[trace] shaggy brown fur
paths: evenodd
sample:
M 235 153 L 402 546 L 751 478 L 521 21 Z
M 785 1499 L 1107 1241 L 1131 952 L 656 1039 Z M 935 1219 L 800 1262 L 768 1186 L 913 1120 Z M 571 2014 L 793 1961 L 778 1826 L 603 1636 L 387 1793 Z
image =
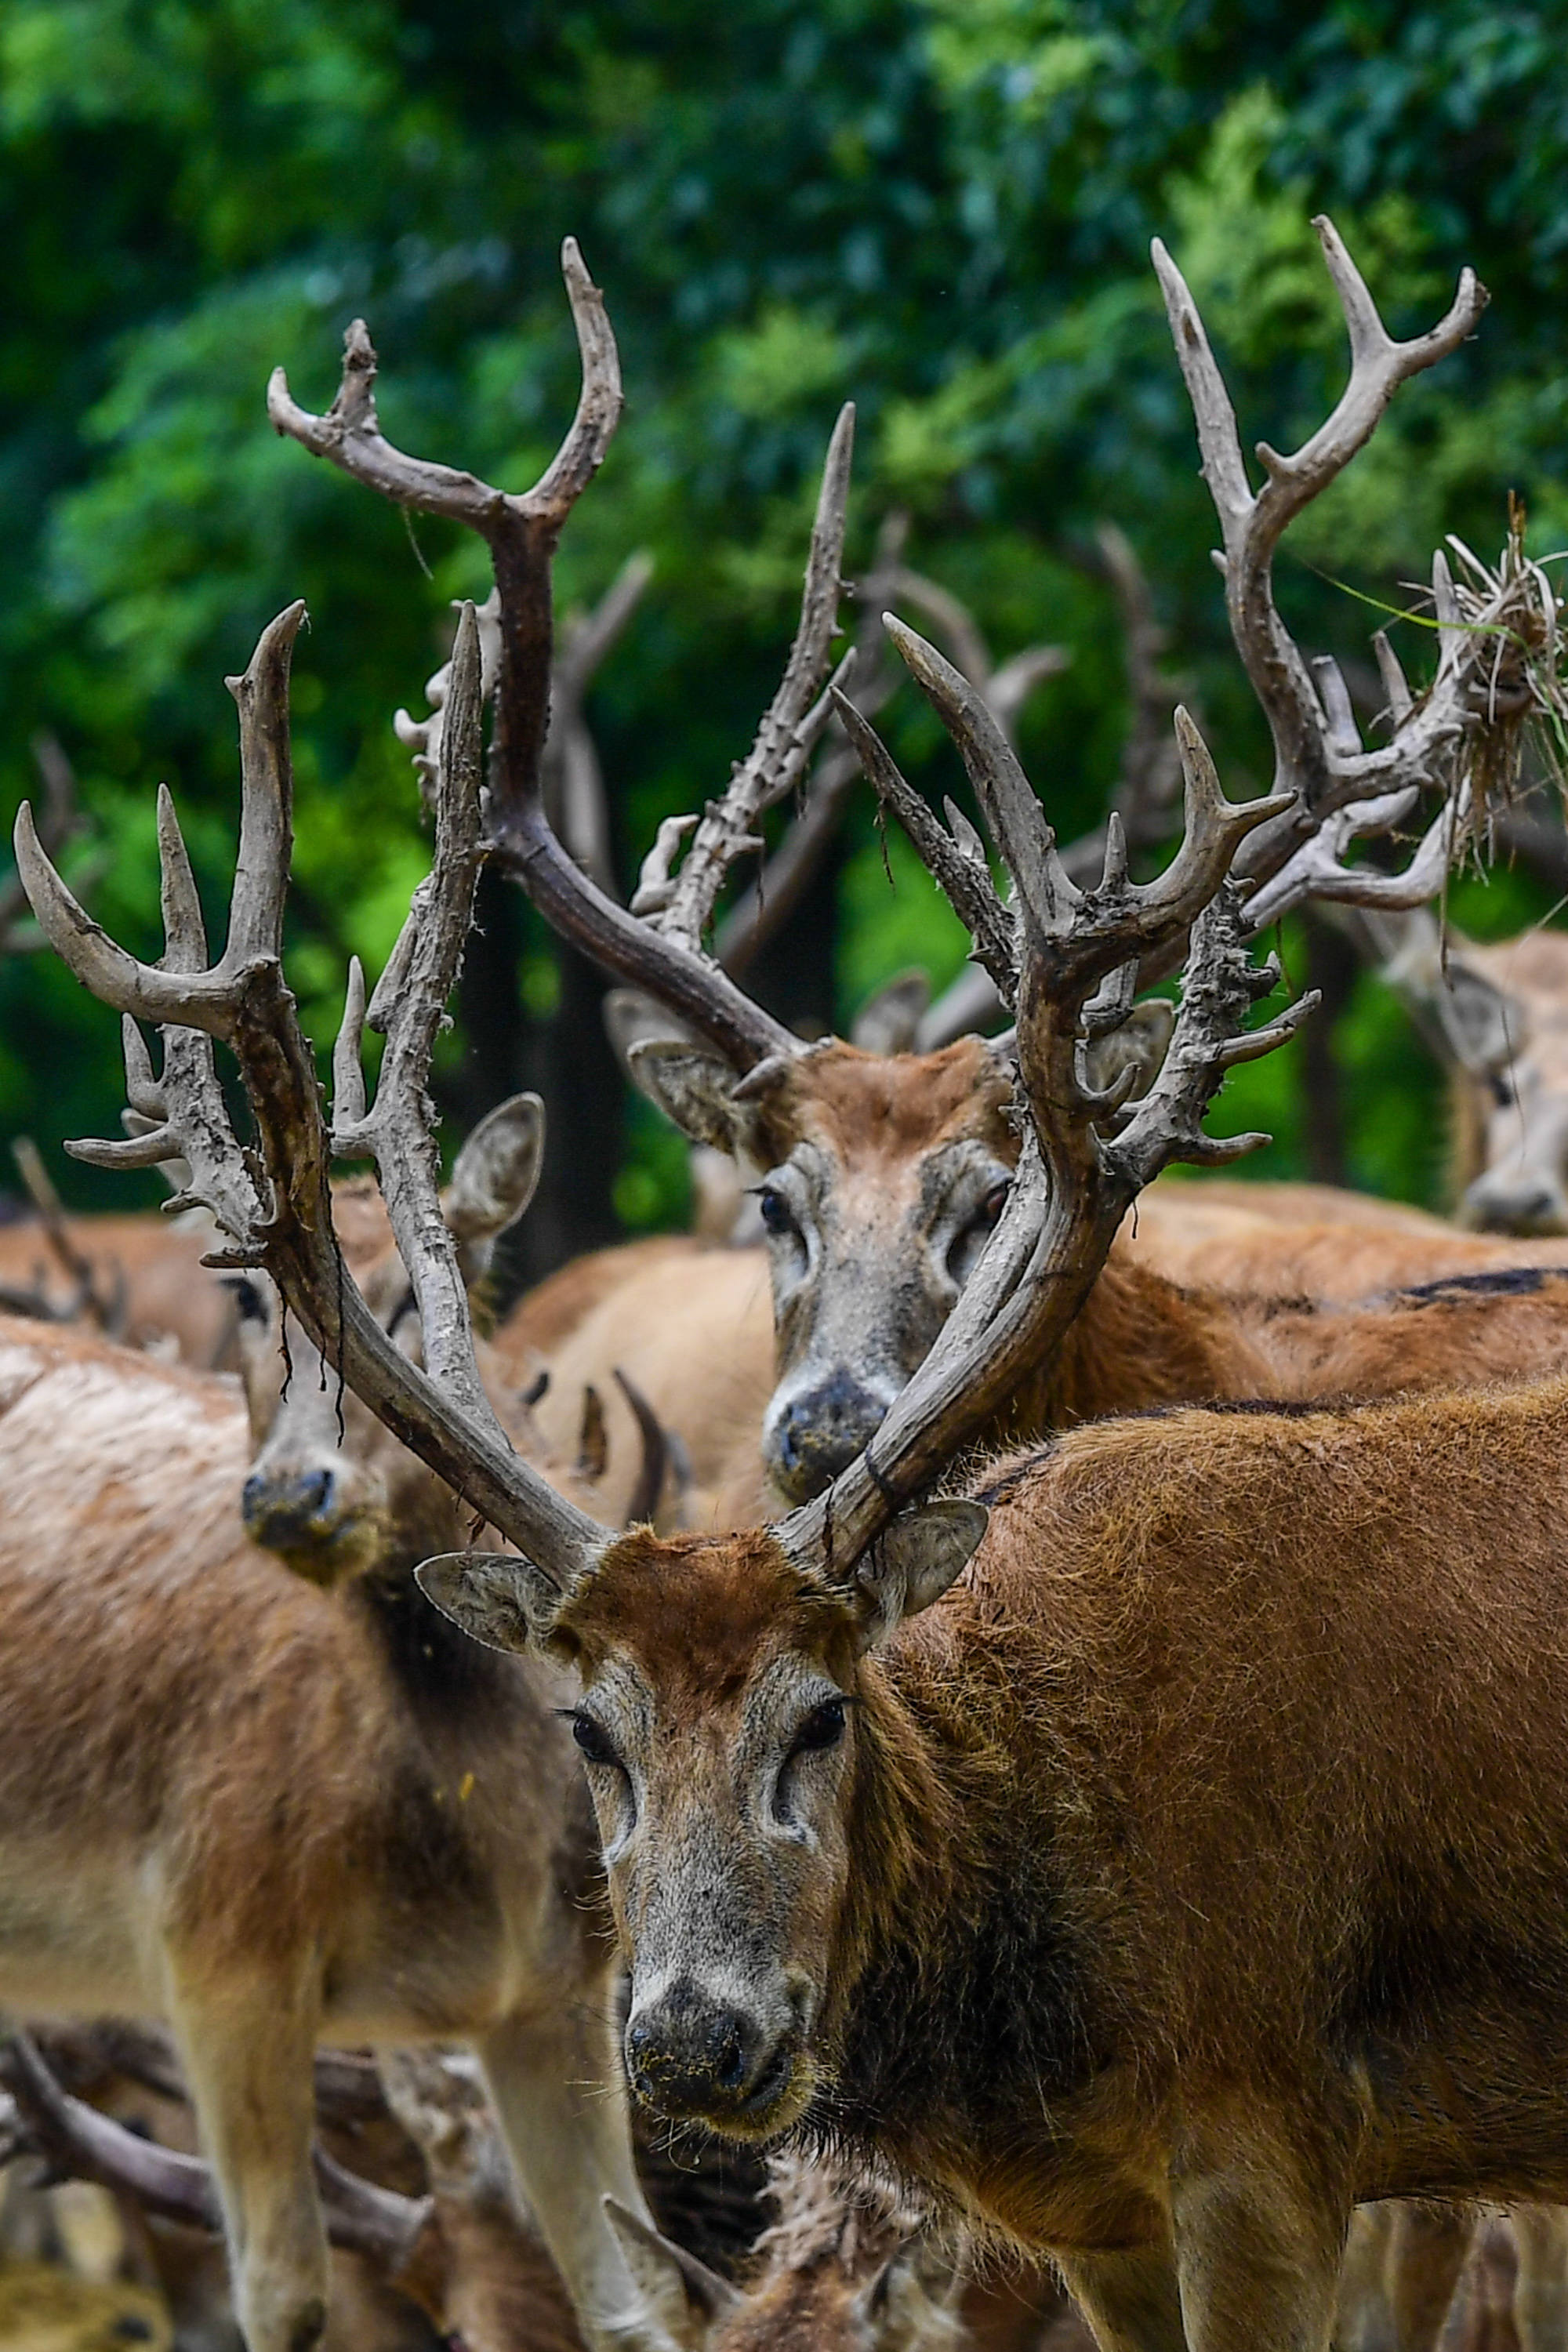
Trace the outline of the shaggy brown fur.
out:
M 644 1887 L 670 1884 L 699 1831 L 744 1883 L 770 1866 L 751 1843 L 737 1728 L 782 1676 L 826 1677 L 853 1695 L 846 1761 L 807 1860 L 773 1850 L 786 1909 L 749 1894 L 750 1952 L 790 1953 L 821 1991 L 803 2079 L 816 2081 L 807 2123 L 1019 2248 L 1058 2252 L 1106 2341 L 1177 2344 L 1176 2275 L 1194 2348 L 1324 2341 L 1345 2220 L 1358 2197 L 1557 2198 L 1568 2189 L 1568 1930 L 1559 1886 L 1568 1858 L 1568 1605 L 1562 1569 L 1568 1381 L 1288 1418 L 1190 1412 L 1077 1431 L 1012 1477 L 963 1584 L 858 1664 L 851 1604 L 831 1602 L 763 1539 L 622 1539 L 569 1604 L 560 1629 L 644 1792 L 610 1876 L 635 1972 Z

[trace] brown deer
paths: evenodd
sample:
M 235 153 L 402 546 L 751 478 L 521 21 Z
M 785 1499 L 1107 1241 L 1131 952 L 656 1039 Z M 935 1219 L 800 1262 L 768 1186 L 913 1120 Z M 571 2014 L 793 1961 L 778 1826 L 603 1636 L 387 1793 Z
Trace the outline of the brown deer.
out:
M 1343 920 L 1356 946 L 1405 999 L 1419 1029 L 1450 1076 L 1454 1133 L 1451 1186 L 1461 1223 L 1482 1231 L 1542 1235 L 1568 1232 L 1568 936 L 1542 927 L 1488 947 L 1440 929 L 1425 909 L 1393 915 L 1348 909 Z
M 529 869 L 533 884 L 557 909 L 571 898 L 572 887 L 529 798 L 529 728 L 538 726 L 527 714 L 538 698 L 528 694 L 530 646 L 538 641 L 522 625 L 548 596 L 548 536 L 531 527 L 517 501 L 500 500 L 481 486 L 419 467 L 388 449 L 377 432 L 368 394 L 373 358 L 362 332 L 351 342 L 350 369 L 343 394 L 330 421 L 303 420 L 310 444 L 338 456 L 354 470 L 369 473 L 414 503 L 432 501 L 479 524 L 496 546 L 503 580 L 503 615 L 509 581 L 514 604 L 505 641 L 512 647 L 518 667 L 509 703 L 504 671 L 498 731 L 498 770 L 503 783 L 510 778 L 513 789 L 510 803 L 501 807 L 504 838 L 515 861 Z M 590 900 L 589 910 L 602 952 L 607 945 L 627 959 L 626 965 L 637 979 L 667 982 L 677 1003 L 689 1013 L 706 1013 L 702 1024 L 722 1043 L 755 1053 L 774 1046 L 779 1034 L 731 991 L 709 988 L 705 975 L 698 982 L 662 951 L 662 943 L 626 923 L 620 911 Z M 1366 414 L 1365 316 L 1352 319 L 1357 333 L 1357 370 L 1351 393 L 1335 421 L 1339 435 L 1321 436 L 1309 453 L 1313 464 L 1298 467 L 1300 478 L 1337 468 L 1370 426 Z M 1428 757 L 1455 730 L 1448 714 L 1468 688 L 1454 673 L 1463 661 L 1448 659 L 1453 645 L 1445 642 L 1447 703 L 1424 705 L 1420 723 L 1405 729 L 1405 752 Z M 1386 355 L 1373 352 L 1370 374 L 1386 386 L 1398 375 L 1434 354 L 1429 346 L 1389 347 Z M 375 1365 L 386 1405 L 402 1418 L 408 1412 L 408 1392 L 403 1380 L 383 1358 Z M 479 1484 L 487 1505 L 505 1501 L 505 1480 L 500 1457 L 487 1446 Z M 1347 799 L 1353 776 L 1346 763 L 1342 740 L 1334 747 L 1336 770 L 1330 783 Z M 1335 266 L 1342 289 L 1348 285 L 1366 309 L 1364 293 L 1341 254 Z M 291 429 L 300 429 L 300 417 L 280 392 L 275 395 L 274 410 Z M 368 1349 L 373 1361 L 376 1353 L 372 1337 L 361 1322 L 351 1333 L 351 1356 L 356 1349 Z M 310 1270 L 309 1252 L 296 1236 L 291 1245 L 301 1252 L 296 1273 L 301 1281 Z M 782 731 L 791 758 L 799 740 L 800 719 Z M 602 315 L 595 311 L 588 324 L 603 355 Z M 705 851 L 709 870 L 721 861 L 722 839 Z M 1388 770 L 1384 754 L 1354 755 L 1377 767 L 1386 779 Z M 802 664 L 792 664 L 791 692 L 799 698 Z M 236 1016 L 231 1008 L 223 1009 L 224 1034 L 231 1034 Z M 781 733 L 781 709 L 774 709 L 773 734 L 775 744 Z M 139 985 L 134 1001 L 145 1011 L 150 1000 Z M 820 606 L 822 597 L 808 591 L 807 612 Z M 1283 854 L 1273 871 L 1282 873 L 1289 859 Z M 117 982 L 122 993 L 127 983 L 122 971 Z M 1291 842 L 1285 842 L 1283 851 L 1294 854 Z

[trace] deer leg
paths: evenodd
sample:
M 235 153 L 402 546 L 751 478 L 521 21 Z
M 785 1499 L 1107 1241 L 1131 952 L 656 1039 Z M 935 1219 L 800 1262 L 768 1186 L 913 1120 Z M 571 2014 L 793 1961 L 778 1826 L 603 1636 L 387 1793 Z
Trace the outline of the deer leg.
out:
M 1523 2352 L 1568 2352 L 1568 2208 L 1532 2204 L 1515 2207 L 1510 2216 L 1518 2251 L 1518 2271 L 1513 2301 L 1514 2318 Z
M 1433 2207 L 1403 2201 L 1393 2207 L 1394 2220 L 1386 2283 L 1397 2352 L 1433 2352 L 1447 2315 L 1472 2242 L 1473 2216 L 1461 2207 Z
M 602 2004 L 578 1985 L 552 2016 L 509 2017 L 477 2045 L 510 2158 L 527 2201 L 571 2295 L 586 2342 L 600 2352 L 674 2352 L 663 2318 L 647 2312 L 604 2206 L 608 2195 L 643 2220 L 649 2217 L 634 2163 L 623 2076 L 605 1987 Z
M 1389 2328 L 1387 2279 L 1398 2208 L 1386 2201 L 1359 2206 L 1352 2214 L 1340 2271 L 1333 2338 L 1337 2352 L 1388 2352 Z
M 329 2273 L 326 2241 L 313 2181 L 311 2154 L 314 2116 L 312 2064 L 318 2012 L 315 1985 L 244 1980 L 186 1969 L 174 1960 L 169 1968 L 169 2015 L 193 2101 L 201 2148 L 210 2162 L 224 2218 L 237 2313 L 248 2352 L 310 2352 L 325 2327 Z
M 1187 2352 L 1173 2252 L 1168 2242 L 1154 2247 L 1110 2252 L 1057 2254 L 1055 2259 L 1068 2290 L 1101 2352 Z
M 1173 2218 L 1183 2315 L 1192 2352 L 1327 2352 L 1332 2336 L 1340 2269 L 1351 2205 L 1307 2189 L 1281 2150 L 1232 2145 L 1216 2163 L 1197 2163 L 1173 2176 Z

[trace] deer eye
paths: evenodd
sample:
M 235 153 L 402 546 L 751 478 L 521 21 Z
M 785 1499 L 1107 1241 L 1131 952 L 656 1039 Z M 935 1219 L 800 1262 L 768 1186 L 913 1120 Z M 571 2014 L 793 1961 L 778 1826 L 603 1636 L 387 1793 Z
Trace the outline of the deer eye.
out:
M 1011 1186 L 1006 1182 L 1000 1182 L 992 1188 L 984 1200 L 974 1220 L 977 1228 L 987 1231 L 994 1229 L 1000 1219 L 1009 1196 Z
M 759 1214 L 765 1230 L 773 1234 L 782 1234 L 795 1231 L 795 1221 L 784 1194 L 775 1187 L 764 1185 L 758 1190 Z
M 846 1699 L 837 1696 L 814 1708 L 798 1728 L 791 1750 L 791 1756 L 828 1749 L 839 1743 L 846 1727 Z
M 584 1708 L 572 1711 L 570 1717 L 574 1738 L 585 1759 L 593 1765 L 623 1769 L 618 1753 L 604 1729 L 593 1716 Z
M 1514 1096 L 1510 1078 L 1502 1071 L 1492 1071 L 1488 1074 L 1488 1082 L 1496 1107 L 1505 1110 L 1513 1103 Z
M 267 1303 L 259 1287 L 243 1276 L 228 1278 L 225 1286 L 234 1297 L 237 1312 L 242 1321 L 263 1322 L 268 1319 Z

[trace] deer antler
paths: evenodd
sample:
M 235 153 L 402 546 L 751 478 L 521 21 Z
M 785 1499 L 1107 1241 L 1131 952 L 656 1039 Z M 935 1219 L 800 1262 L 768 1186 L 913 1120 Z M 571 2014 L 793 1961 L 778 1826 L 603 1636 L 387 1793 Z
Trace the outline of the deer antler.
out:
M 132 1105 L 161 1123 L 143 1139 L 79 1148 L 99 1165 L 140 1165 L 177 1152 L 193 1169 L 190 1196 L 210 1208 L 234 1244 L 216 1263 L 266 1265 L 319 1348 L 395 1433 L 548 1574 L 567 1582 L 609 1538 L 609 1532 L 563 1498 L 514 1454 L 480 1384 L 455 1242 L 440 1213 L 437 1162 L 425 1089 L 430 1050 L 458 967 L 479 866 L 479 632 L 471 606 L 460 622 L 441 747 L 434 863 L 368 1007 L 356 962 L 333 1062 L 336 1103 L 330 1134 L 322 1116 L 314 1061 L 282 973 L 279 941 L 289 856 L 289 654 L 304 609 L 294 605 L 266 631 L 245 678 L 230 682 L 241 709 L 242 823 L 228 946 L 210 968 L 184 843 L 166 792 L 159 803 L 167 953 L 159 967 L 137 963 L 80 910 L 40 849 L 26 803 L 16 824 L 17 858 L 36 911 L 57 950 L 88 986 L 127 1015 L 127 1062 Z M 341 1261 L 332 1234 L 328 1174 L 333 1151 L 374 1157 L 395 1239 L 420 1307 L 426 1366 L 416 1369 L 384 1335 Z M 211 1040 L 225 1042 L 237 1058 L 258 1130 L 258 1150 L 242 1150 L 228 1121 L 212 1060 Z M 387 1037 L 374 1106 L 368 1108 L 358 1050 L 365 1021 Z M 155 1081 L 134 1020 L 153 1019 L 165 1027 L 163 1070 Z
M 977 955 L 1016 1014 L 1020 1091 L 1027 1117 L 1018 1174 L 994 1237 L 932 1352 L 892 1408 L 874 1443 L 824 1496 L 793 1514 L 779 1532 L 795 1557 L 832 1575 L 847 1573 L 904 1500 L 918 1493 L 1002 1406 L 1024 1372 L 1059 1340 L 1099 1271 L 1125 1210 L 1144 1183 L 1173 1160 L 1230 1160 L 1263 1138 L 1208 1139 L 1200 1122 L 1228 1066 L 1273 1049 L 1294 1033 L 1317 1000 L 1305 996 L 1260 1031 L 1243 1030 L 1247 1012 L 1278 983 L 1278 964 L 1249 961 L 1239 893 L 1227 877 L 1239 843 L 1288 805 L 1285 794 L 1236 805 L 1226 801 L 1205 747 L 1184 710 L 1175 715 L 1184 787 L 1184 835 L 1171 866 L 1146 885 L 1129 879 L 1122 823 L 1112 815 L 1099 886 L 1082 890 L 1068 874 L 1037 798 L 983 697 L 934 648 L 889 615 L 888 632 L 957 745 L 1013 885 L 1010 905 L 997 898 L 977 835 L 954 811 L 944 829 L 909 786 L 871 728 L 842 702 L 839 712 L 876 788 L 893 808 L 974 937 Z M 1086 1045 L 1126 1017 L 1140 963 L 1175 950 L 1189 942 L 1181 1008 L 1161 1076 L 1139 1104 L 1128 1103 L 1132 1070 L 1106 1093 L 1092 1089 L 1086 1075 Z
M 274 426 L 400 505 L 460 520 L 486 540 L 495 569 L 499 647 L 487 804 L 487 853 L 529 892 L 549 923 L 605 970 L 655 997 L 744 1067 L 772 1053 L 792 1051 L 795 1041 L 710 962 L 631 915 L 580 868 L 554 835 L 544 803 L 543 769 L 552 649 L 552 563 L 565 519 L 601 461 L 618 418 L 622 399 L 618 356 L 602 296 L 589 277 L 574 239 L 563 247 L 563 268 L 583 362 L 583 388 L 574 423 L 549 468 L 529 493 L 507 494 L 467 473 L 408 457 L 385 441 L 376 419 L 374 393 L 377 360 L 363 320 L 348 331 L 340 393 L 327 416 L 313 415 L 293 402 L 282 370 L 274 371 L 267 399 Z
M 1345 320 L 1351 345 L 1351 379 L 1331 415 L 1293 455 L 1258 445 L 1265 482 L 1252 491 L 1231 402 L 1187 285 L 1161 242 L 1152 247 L 1178 356 L 1193 404 L 1205 476 L 1222 527 L 1226 608 L 1234 640 L 1272 730 L 1277 786 L 1294 795 L 1291 809 L 1250 842 L 1242 863 L 1258 886 L 1249 911 L 1258 928 L 1310 896 L 1386 906 L 1419 904 L 1469 814 L 1464 786 L 1484 780 L 1493 793 L 1525 707 L 1543 708 L 1529 649 L 1545 640 L 1555 668 L 1558 626 L 1555 600 L 1539 568 L 1525 559 L 1517 525 L 1494 574 L 1463 553 L 1478 579 L 1461 599 L 1442 551 L 1434 558 L 1432 593 L 1441 647 L 1436 677 L 1424 695 L 1414 697 L 1383 631 L 1373 640 L 1388 700 L 1389 741 L 1363 749 L 1342 673 L 1329 659 L 1308 665 L 1280 618 L 1272 595 L 1272 559 L 1288 525 L 1341 473 L 1370 438 L 1398 384 L 1450 353 L 1475 329 L 1489 297 L 1469 268 L 1463 270 L 1451 309 L 1429 333 L 1400 342 L 1386 332 L 1370 292 L 1331 221 L 1313 221 Z M 1436 788 L 1454 813 L 1428 835 L 1405 877 L 1373 877 L 1341 862 L 1351 839 L 1403 824 L 1421 790 Z M 1525 652 L 1509 656 L 1509 691 L 1500 698 L 1496 677 L 1506 645 Z
M 31 748 L 44 789 L 44 802 L 37 829 L 52 857 L 58 857 L 70 842 L 85 831 L 88 821 L 78 800 L 75 772 L 62 746 L 53 731 L 43 728 L 33 735 Z M 47 944 L 42 931 L 26 919 L 27 900 L 19 872 L 0 882 L 0 955 L 32 952 Z M 79 877 L 79 887 L 85 888 L 99 878 L 102 862 L 96 856 L 88 860 L 88 872 Z
M 1179 799 L 1183 772 L 1170 721 L 1180 697 L 1157 667 L 1165 636 L 1154 618 L 1146 579 L 1128 540 L 1115 526 L 1102 523 L 1095 531 L 1102 562 L 1121 607 L 1132 719 L 1110 811 L 1120 819 L 1129 852 L 1152 850 L 1170 836 Z M 917 1025 L 916 1050 L 931 1051 L 978 1027 L 993 1027 L 1002 1008 L 987 971 L 973 969 L 961 973 L 930 1007 Z M 1039 646 L 1012 658 L 994 678 L 985 666 L 958 658 L 957 665 L 986 702 L 1010 742 L 1014 740 L 1005 709 L 998 707 L 997 684 L 1011 676 L 1031 673 L 1029 682 L 1059 670 L 1068 656 L 1049 662 L 1054 648 Z M 1089 886 L 1102 868 L 1107 845 L 1107 824 L 1102 824 L 1059 850 L 1062 865 L 1075 885 Z

